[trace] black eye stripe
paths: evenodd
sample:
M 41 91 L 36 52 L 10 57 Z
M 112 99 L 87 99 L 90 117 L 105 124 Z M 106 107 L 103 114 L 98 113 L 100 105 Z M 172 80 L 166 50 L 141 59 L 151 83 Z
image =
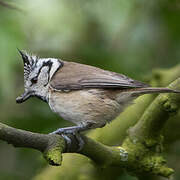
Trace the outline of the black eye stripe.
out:
M 54 60 L 49 59 L 43 60 L 42 58 L 42 61 L 37 61 L 39 60 L 33 61 L 33 65 L 32 63 L 30 64 L 25 64 L 24 67 L 24 79 L 26 80 L 30 80 L 31 82 L 30 76 L 31 72 L 35 71 L 36 72 L 33 72 L 37 74 L 33 74 L 37 77 L 37 80 L 39 76 L 43 67 L 46 66 L 50 68 L 47 70 L 48 80 L 47 84 L 45 85 L 47 85 L 51 77 L 51 75 L 53 76 L 58 70 L 59 68 L 63 67 L 63 62 L 59 60 L 56 60 L 52 59 Z M 53 64 L 57 65 L 57 69 L 55 66 L 55 70 L 53 69 L 52 75 L 51 73 L 51 69 L 52 71 Z
M 32 84 L 33 84 L 37 83 L 38 79 L 38 77 L 35 77 L 31 79 Z

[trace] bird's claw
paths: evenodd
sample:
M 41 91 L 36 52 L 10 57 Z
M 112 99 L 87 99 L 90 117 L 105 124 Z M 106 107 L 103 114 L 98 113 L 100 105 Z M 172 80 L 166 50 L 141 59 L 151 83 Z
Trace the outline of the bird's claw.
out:
M 81 151 L 85 143 L 84 142 L 84 141 L 81 136 L 77 129 L 73 128 L 74 129 L 62 128 L 61 128 L 49 134 L 57 134 L 62 136 L 66 141 L 67 145 L 67 151 L 69 151 L 68 149 L 70 149 L 72 142 L 71 138 L 67 136 L 69 134 L 74 136 L 78 142 L 78 147 L 77 152 Z

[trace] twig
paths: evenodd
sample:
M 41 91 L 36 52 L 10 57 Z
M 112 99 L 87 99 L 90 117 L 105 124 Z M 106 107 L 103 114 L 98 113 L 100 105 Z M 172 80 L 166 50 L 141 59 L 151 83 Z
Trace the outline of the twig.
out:
M 21 9 L 13 5 L 8 3 L 1 0 L 0 1 L 0 6 L 4 6 L 3 7 L 15 10 L 22 11 Z

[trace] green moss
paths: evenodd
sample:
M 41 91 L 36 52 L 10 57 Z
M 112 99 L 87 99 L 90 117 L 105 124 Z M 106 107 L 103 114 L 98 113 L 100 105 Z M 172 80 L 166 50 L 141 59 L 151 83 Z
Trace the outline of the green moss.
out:
M 140 142 L 135 139 L 136 140 L 129 139 L 131 138 L 126 138 L 126 139 L 123 144 L 122 146 L 128 153 L 128 159 L 129 163 L 136 166 L 134 163 L 135 161 L 141 159 L 139 158 L 144 157 L 145 152 L 146 154 L 146 149 L 144 147 Z
M 44 157 L 48 162 L 50 165 L 59 166 L 61 165 L 62 159 L 61 149 L 58 147 L 54 147 L 56 148 L 53 148 L 49 150 L 44 153 Z
M 151 174 L 158 175 L 162 175 L 160 176 L 168 177 L 172 175 L 174 171 L 173 169 L 167 167 L 166 165 L 166 161 L 161 155 L 153 154 L 151 155 L 153 156 L 147 156 L 141 161 L 143 169 L 145 170 L 143 171 L 150 172 Z
M 120 160 L 123 161 L 128 161 L 128 152 L 124 149 L 122 147 L 118 147 L 118 149 L 120 152 L 120 158 L 121 156 Z
M 151 137 L 144 139 L 144 141 L 146 146 L 150 148 L 154 147 L 158 147 L 156 146 L 160 147 L 157 149 L 161 148 L 162 150 L 163 146 L 162 143 L 164 139 L 164 138 L 161 134 L 159 137 L 153 138 L 149 138 Z
M 167 100 L 165 101 L 164 102 L 163 106 L 165 110 L 169 113 L 177 113 L 178 109 L 179 109 L 177 103 L 176 104 L 172 102 L 169 100 L 168 99 L 166 96 Z
M 51 165 L 56 166 L 60 166 L 62 162 L 62 152 L 63 152 L 65 147 L 65 143 L 63 139 L 57 137 L 55 142 L 50 145 L 48 149 L 44 151 L 44 157 L 48 162 Z
M 138 176 L 141 174 L 150 173 L 148 174 L 159 175 L 166 177 L 169 177 L 174 171 L 166 166 L 166 162 L 162 155 L 157 152 L 157 148 L 156 147 L 158 146 L 162 143 L 161 142 L 157 143 L 157 141 L 152 139 L 148 139 L 147 138 L 146 143 L 148 143 L 148 147 L 146 144 L 139 141 L 137 139 L 133 140 L 127 137 L 123 144 L 123 148 L 125 148 L 128 153 L 128 160 L 127 169 L 130 173 Z M 155 148 L 152 148 L 152 144 L 154 146 Z

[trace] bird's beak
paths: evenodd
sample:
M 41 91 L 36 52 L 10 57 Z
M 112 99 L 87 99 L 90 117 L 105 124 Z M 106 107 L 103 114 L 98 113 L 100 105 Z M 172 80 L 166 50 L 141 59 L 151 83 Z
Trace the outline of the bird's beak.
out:
M 29 99 L 32 95 L 32 93 L 28 91 L 25 91 L 22 95 L 17 97 L 16 99 L 16 103 L 20 103 L 19 104 L 24 102 Z

